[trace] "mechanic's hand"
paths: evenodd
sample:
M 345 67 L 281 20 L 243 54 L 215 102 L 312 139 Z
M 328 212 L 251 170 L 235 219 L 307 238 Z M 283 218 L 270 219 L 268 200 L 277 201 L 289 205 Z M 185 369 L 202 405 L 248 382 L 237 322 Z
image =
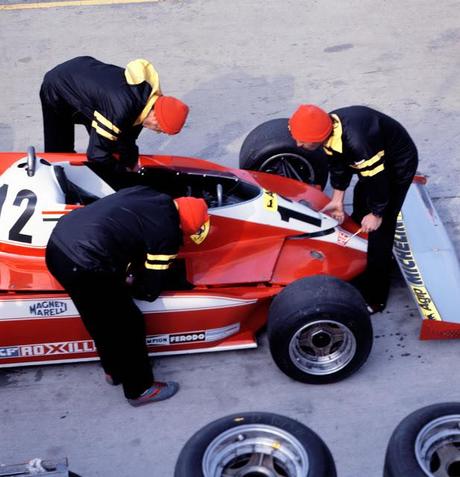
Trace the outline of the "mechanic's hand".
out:
M 361 227 L 363 232 L 367 233 L 372 232 L 378 229 L 380 226 L 382 222 L 382 217 L 377 216 L 371 213 L 370 213 L 363 218 L 361 222 Z
M 340 202 L 330 201 L 322 210 L 321 208 L 321 212 L 325 213 L 330 212 L 330 216 L 336 220 L 340 223 L 344 222 L 345 216 L 343 204 L 344 203 Z

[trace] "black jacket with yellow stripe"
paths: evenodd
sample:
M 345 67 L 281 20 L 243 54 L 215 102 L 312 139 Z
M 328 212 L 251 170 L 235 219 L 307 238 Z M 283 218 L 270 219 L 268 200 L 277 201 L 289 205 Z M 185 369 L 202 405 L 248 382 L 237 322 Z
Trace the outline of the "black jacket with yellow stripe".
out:
M 130 62 L 125 69 L 101 62 L 91 57 L 86 56 L 72 59 L 57 66 L 48 72 L 44 78 L 41 91 L 49 104 L 53 104 L 55 108 L 69 112 L 85 124 L 90 132 L 90 138 L 87 153 L 88 159 L 103 162 L 113 161 L 113 153 L 118 153 L 120 162 L 124 166 L 131 167 L 137 163 L 138 151 L 136 140 L 142 129 L 142 123 L 160 94 L 159 77 L 152 65 L 146 60 L 140 59 Z
M 150 300 L 155 300 L 163 288 L 168 270 L 178 252 L 182 239 L 178 213 L 173 201 L 169 196 L 160 193 L 147 186 L 137 186 L 124 189 L 98 200 L 87 206 L 73 211 L 60 219 L 53 231 L 50 240 L 75 263 L 87 271 L 118 274 L 123 281 L 128 269 L 135 270 L 135 279 L 137 296 Z
M 384 114 L 365 106 L 351 106 L 335 110 L 330 113 L 333 120 L 333 131 L 331 136 L 324 145 L 324 150 L 329 157 L 331 187 L 338 190 L 344 190 L 349 186 L 353 173 L 357 173 L 360 179 L 366 186 L 370 210 L 376 215 L 382 216 L 389 199 L 391 184 L 401 184 L 410 180 L 415 172 L 418 161 L 416 146 L 403 126 L 395 120 Z

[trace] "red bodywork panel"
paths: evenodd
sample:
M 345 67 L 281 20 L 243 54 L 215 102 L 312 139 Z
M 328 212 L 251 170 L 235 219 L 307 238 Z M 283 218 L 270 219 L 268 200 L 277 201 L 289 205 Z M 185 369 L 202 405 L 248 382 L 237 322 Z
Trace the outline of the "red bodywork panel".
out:
M 437 340 L 452 339 L 456 339 L 460 338 L 460 324 L 447 322 L 436 320 L 423 319 L 419 338 L 422 340 Z
M 232 306 L 227 305 L 219 307 L 157 312 L 145 312 L 146 328 L 148 349 L 150 354 L 169 354 L 195 351 L 233 349 L 255 347 L 255 334 L 265 323 L 271 296 L 280 291 L 275 288 L 250 288 L 243 290 L 228 289 L 210 290 L 195 290 L 187 294 L 187 298 L 193 297 L 209 301 L 209 297 L 222 297 L 230 301 L 235 298 L 242 302 Z M 23 306 L 25 316 L 16 315 L 13 319 L 0 319 L 1 334 L 0 341 L 0 367 L 68 361 L 80 361 L 97 359 L 97 354 L 93 343 L 77 313 L 61 317 L 69 308 L 65 294 L 34 294 L 23 296 L 10 294 L 0 297 L 0 309 L 4 307 L 5 300 L 11 305 Z M 185 293 L 166 292 L 161 297 L 180 300 Z

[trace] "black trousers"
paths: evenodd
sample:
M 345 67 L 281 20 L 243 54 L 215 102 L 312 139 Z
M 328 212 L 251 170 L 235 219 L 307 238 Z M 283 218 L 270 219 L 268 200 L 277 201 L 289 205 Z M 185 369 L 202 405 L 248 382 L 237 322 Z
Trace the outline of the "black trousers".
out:
M 153 375 L 147 349 L 144 316 L 135 304 L 124 281 L 124 277 L 112 273 L 94 272 L 85 270 L 76 264 L 54 244 L 52 238 L 47 246 L 46 261 L 48 268 L 68 293 L 79 312 L 85 326 L 95 343 L 104 371 L 122 383 L 126 398 L 136 398 L 153 383 Z
M 392 258 L 392 254 L 397 218 L 401 209 L 416 170 L 415 166 L 411 177 L 405 181 L 395 182 L 390 185 L 390 199 L 382 217 L 382 223 L 376 231 L 368 233 L 368 242 L 367 266 L 364 274 L 356 280 L 355 284 L 359 289 L 367 303 L 386 305 L 389 293 Z M 352 217 L 359 225 L 365 215 L 371 213 L 368 204 L 366 190 L 362 183 L 358 181 L 353 192 L 353 210 Z
M 44 133 L 44 152 L 75 152 L 75 124 L 83 124 L 89 133 L 91 125 L 89 120 L 81 114 L 76 111 L 67 104 L 60 101 L 51 101 L 46 93 L 43 86 L 40 91 L 40 96 L 42 108 Z

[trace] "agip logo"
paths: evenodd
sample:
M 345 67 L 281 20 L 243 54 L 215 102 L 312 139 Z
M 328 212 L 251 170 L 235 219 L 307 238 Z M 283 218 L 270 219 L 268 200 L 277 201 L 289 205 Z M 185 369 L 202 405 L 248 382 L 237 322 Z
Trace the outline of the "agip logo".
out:
M 41 316 L 45 317 L 61 315 L 67 311 L 67 305 L 65 302 L 57 300 L 42 300 L 29 305 L 29 311 L 31 315 L 36 316 Z

